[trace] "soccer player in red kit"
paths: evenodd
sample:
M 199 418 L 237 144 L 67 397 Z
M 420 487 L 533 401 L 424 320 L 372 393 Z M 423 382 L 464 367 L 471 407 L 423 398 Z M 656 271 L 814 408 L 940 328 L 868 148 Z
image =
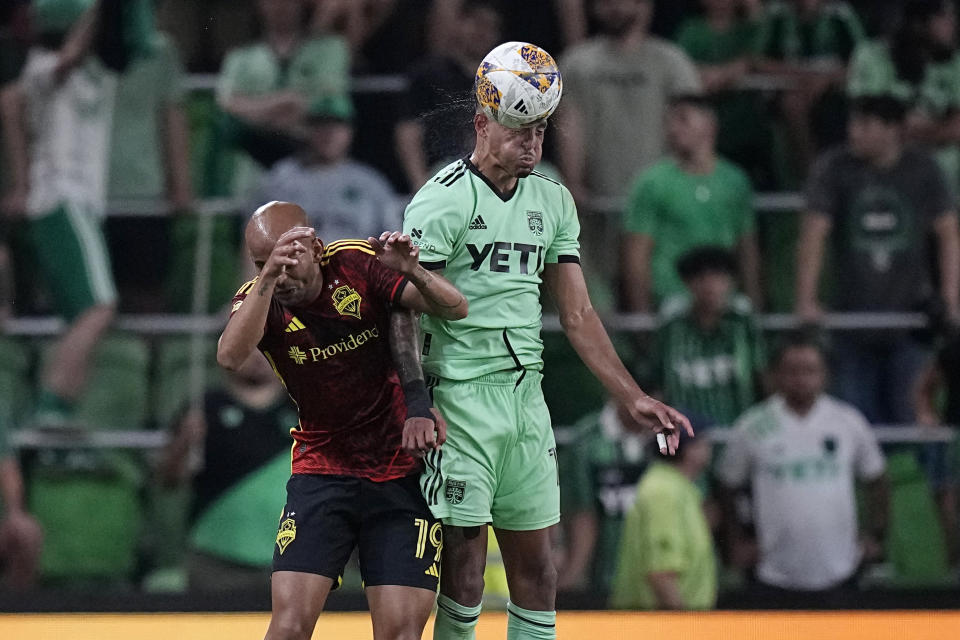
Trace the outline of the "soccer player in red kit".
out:
M 325 247 L 308 226 L 302 208 L 290 203 L 272 202 L 255 211 L 246 229 L 246 243 L 260 275 L 239 289 L 218 347 L 218 362 L 229 369 L 239 366 L 255 348 L 262 352 L 298 407 L 299 425 L 293 429 L 292 472 L 276 541 L 272 579 L 272 614 L 267 640 L 309 640 L 330 590 L 336 587 L 353 547 L 357 547 L 376 640 L 419 639 L 434 601 L 439 574 L 441 527 L 433 518 L 418 488 L 419 456 L 443 443 L 445 424 L 431 409 L 422 378 L 401 385 L 394 359 L 406 349 L 416 363 L 417 343 L 415 335 L 404 336 L 391 321 L 391 307 L 396 305 L 452 319 L 466 317 L 467 301 L 447 280 L 420 267 L 417 250 L 407 236 L 396 233 L 381 241 L 343 240 Z

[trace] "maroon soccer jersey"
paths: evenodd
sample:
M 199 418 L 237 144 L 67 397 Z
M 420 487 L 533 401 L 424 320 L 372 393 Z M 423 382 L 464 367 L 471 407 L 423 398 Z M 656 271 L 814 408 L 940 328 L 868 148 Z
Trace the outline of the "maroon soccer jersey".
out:
M 291 431 L 294 439 L 292 473 L 349 475 L 381 481 L 404 477 L 418 466 L 418 462 L 400 447 L 406 412 L 401 385 L 389 349 L 389 304 L 398 299 L 406 282 L 405 277 L 381 265 L 370 246 L 364 241 L 340 241 L 327 246 L 320 261 L 324 287 L 320 296 L 303 307 L 289 308 L 272 299 L 263 338 L 258 344 L 299 409 L 299 426 Z M 233 313 L 239 308 L 255 281 L 243 285 L 233 300 Z

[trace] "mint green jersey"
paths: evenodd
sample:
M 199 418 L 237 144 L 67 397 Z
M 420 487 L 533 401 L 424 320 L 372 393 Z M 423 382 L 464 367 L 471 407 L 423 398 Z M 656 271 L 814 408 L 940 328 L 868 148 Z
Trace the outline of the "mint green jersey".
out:
M 446 166 L 420 189 L 406 209 L 403 228 L 420 248 L 420 261 L 426 268 L 439 269 L 469 300 L 469 314 L 464 320 L 449 321 L 423 315 L 423 366 L 426 373 L 454 380 L 466 380 L 493 372 L 521 368 L 542 370 L 540 283 L 545 263 L 579 262 L 579 224 L 573 199 L 566 187 L 536 171 L 519 181 L 512 194 L 502 194 L 465 158 Z

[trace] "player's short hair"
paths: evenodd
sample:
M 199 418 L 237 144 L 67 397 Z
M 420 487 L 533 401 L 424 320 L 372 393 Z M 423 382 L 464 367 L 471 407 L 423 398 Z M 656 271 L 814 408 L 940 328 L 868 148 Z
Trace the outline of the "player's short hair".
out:
M 791 330 L 781 335 L 777 341 L 769 365 L 774 369 L 780 366 L 784 357 L 788 351 L 795 349 L 809 348 L 818 352 L 825 362 L 827 354 L 825 343 L 819 330 L 814 327 L 804 327 L 797 329 Z
M 850 103 L 849 110 L 852 115 L 876 118 L 888 124 L 902 124 L 906 118 L 907 106 L 904 101 L 892 95 L 871 95 L 854 98 Z
M 687 281 L 706 273 L 724 273 L 733 277 L 737 274 L 737 261 L 733 254 L 724 247 L 708 245 L 694 248 L 681 256 L 676 264 L 676 269 L 682 280 Z

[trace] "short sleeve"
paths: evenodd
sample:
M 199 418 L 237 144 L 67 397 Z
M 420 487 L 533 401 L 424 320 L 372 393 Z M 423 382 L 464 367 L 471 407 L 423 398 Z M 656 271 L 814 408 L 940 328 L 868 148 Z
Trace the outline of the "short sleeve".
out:
M 379 299 L 391 304 L 395 303 L 399 298 L 407 282 L 406 278 L 398 272 L 383 265 L 376 257 L 363 254 L 367 261 L 367 274 L 368 284 Z
M 840 195 L 837 185 L 835 154 L 830 152 L 820 156 L 815 162 L 810 172 L 805 191 L 807 210 L 827 215 L 832 218 L 836 216 L 839 208 Z
M 243 52 L 240 50 L 235 50 L 228 53 L 222 65 L 221 71 L 218 77 L 215 91 L 217 100 L 222 102 L 238 94 L 243 92 L 240 88 L 240 84 L 239 80 L 244 62 L 243 57 Z
M 29 100 L 38 100 L 55 89 L 55 71 L 57 64 L 57 55 L 53 53 L 40 53 L 35 49 L 29 56 L 19 80 L 25 94 Z
M 852 418 L 855 437 L 854 467 L 857 478 L 868 481 L 875 479 L 881 475 L 885 468 L 885 460 L 874 432 L 864 417 L 854 410 L 852 414 Z
M 740 488 L 747 485 L 751 474 L 751 458 L 746 424 L 738 424 L 731 433 L 731 438 L 724 448 L 717 465 L 716 474 L 719 480 L 725 485 L 732 488 Z
M 572 195 L 565 187 L 561 187 L 562 211 L 560 223 L 558 231 L 551 244 L 546 250 L 545 263 L 556 263 L 571 262 L 580 263 L 579 242 L 580 225 L 576 208 Z
M 163 37 L 157 53 L 160 70 L 163 76 L 157 80 L 162 82 L 162 94 L 164 102 L 169 105 L 181 104 L 185 100 L 184 73 L 182 62 L 174 45 L 169 38 Z
M 403 224 L 403 232 L 413 238 L 414 244 L 420 248 L 420 264 L 428 269 L 440 269 L 444 268 L 458 238 L 466 226 L 462 210 L 450 188 L 430 182 L 419 190 L 405 210 Z
M 680 48 L 674 48 L 673 52 L 670 78 L 669 95 L 678 95 L 702 92 L 702 84 L 699 72 L 691 59 Z
M 849 63 L 847 78 L 847 94 L 851 97 L 858 97 L 870 95 L 878 95 L 890 92 L 896 80 L 894 70 L 885 46 L 872 42 L 867 42 L 859 46 L 854 50 Z
M 656 183 L 649 171 L 640 175 L 635 184 L 627 201 L 624 227 L 627 232 L 656 236 L 659 213 L 659 199 Z

